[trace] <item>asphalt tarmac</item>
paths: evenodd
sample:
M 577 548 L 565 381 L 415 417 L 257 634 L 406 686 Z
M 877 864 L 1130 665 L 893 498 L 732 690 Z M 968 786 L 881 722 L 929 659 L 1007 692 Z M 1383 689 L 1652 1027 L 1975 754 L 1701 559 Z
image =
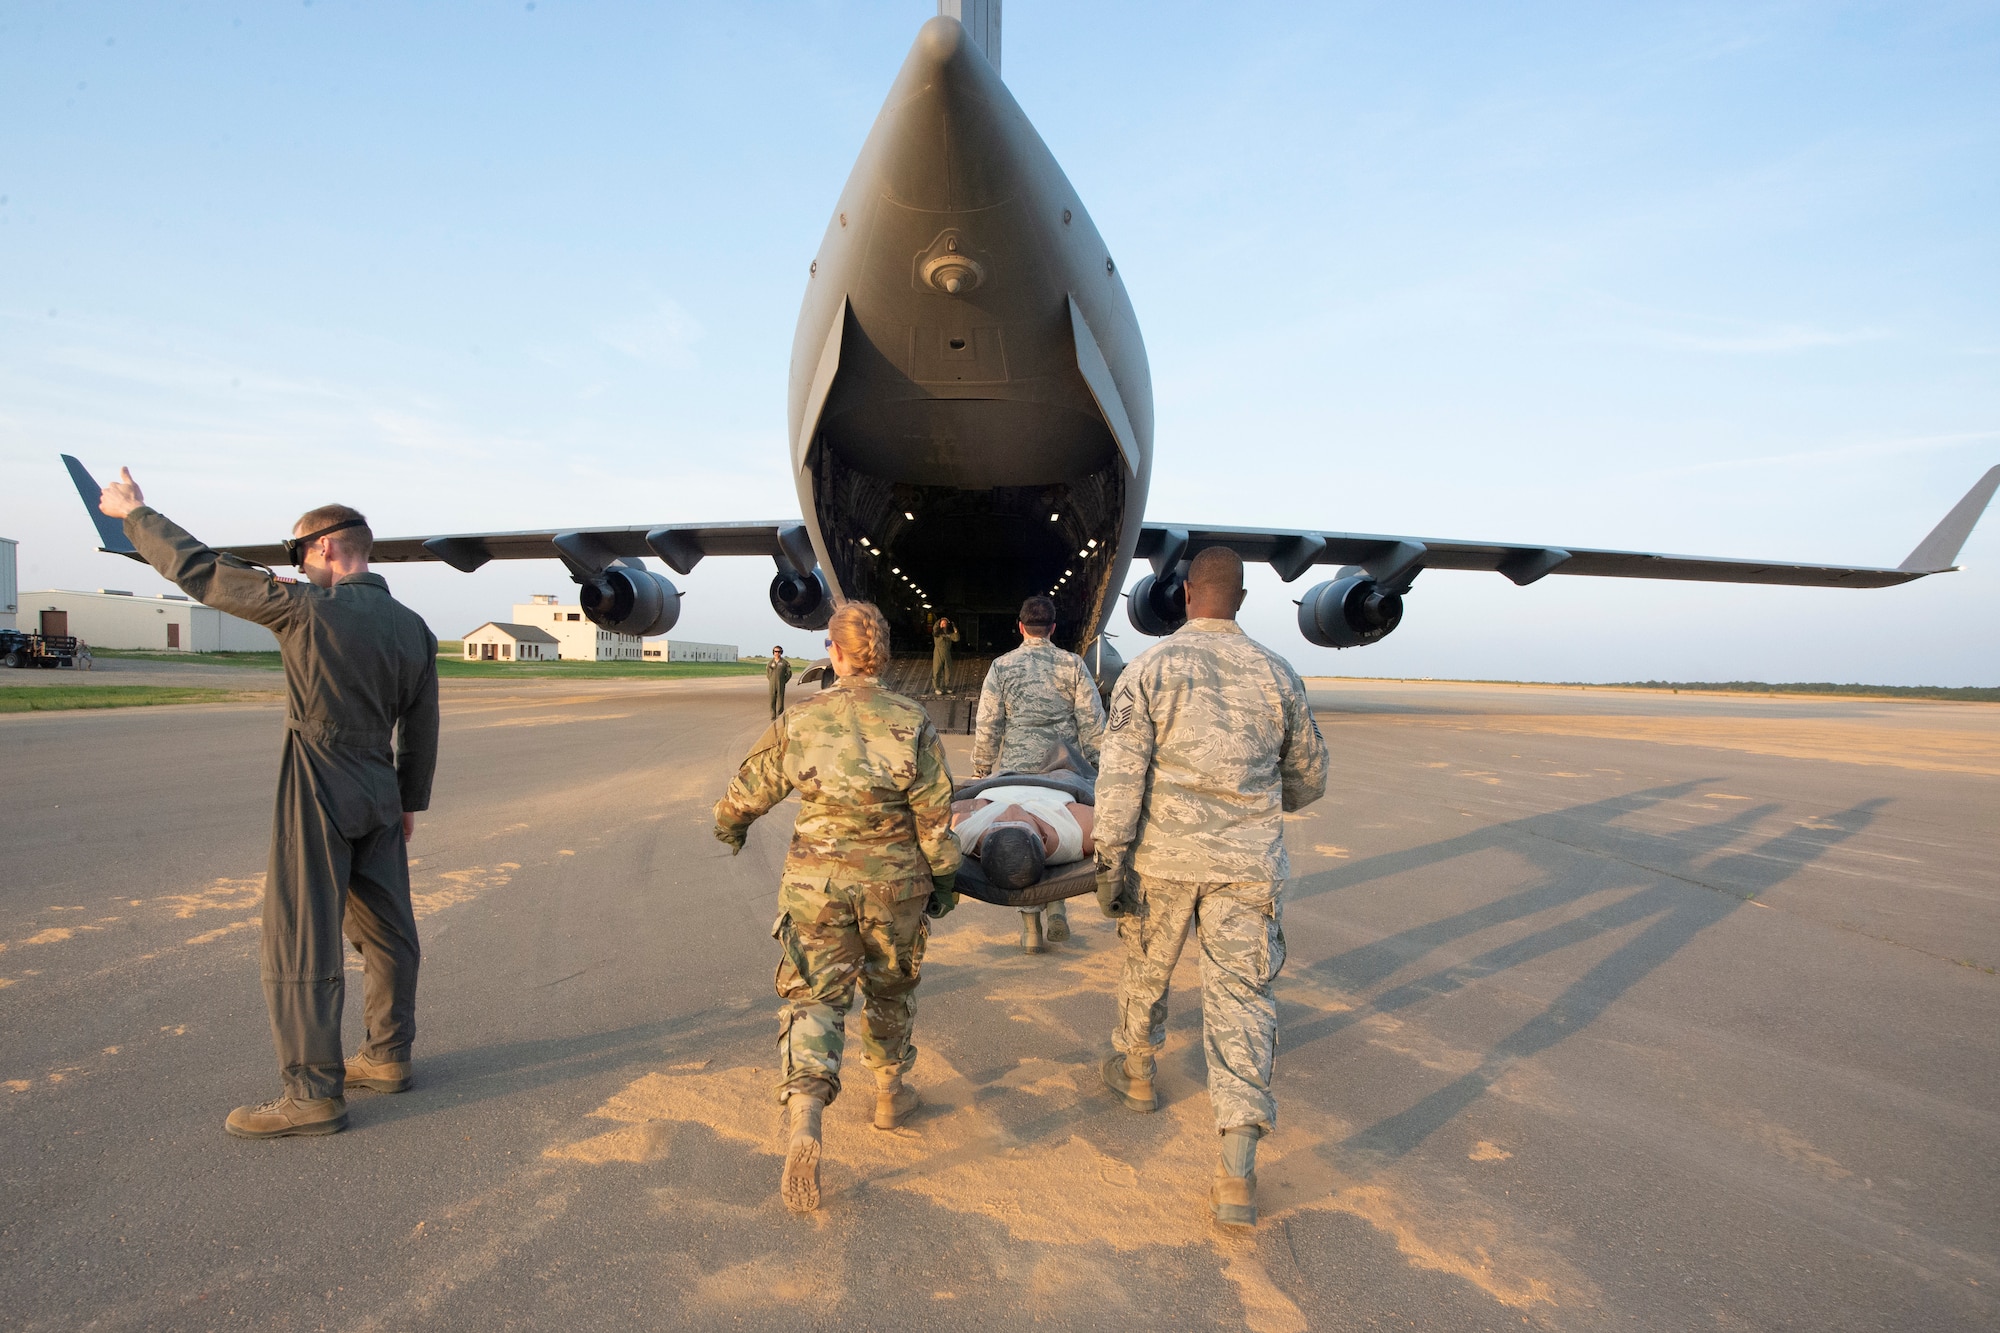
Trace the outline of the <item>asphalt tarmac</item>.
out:
M 2000 1308 L 2000 706 L 1316 681 L 1314 698 L 1336 762 L 1330 795 L 1293 822 L 1276 1132 L 1259 1157 L 1264 1222 L 1246 1239 L 1211 1229 L 1204 1200 L 1216 1146 L 1203 1088 L 1194 961 L 1180 971 L 1159 1115 L 1130 1114 L 1096 1087 L 1118 965 L 1117 938 L 1087 898 L 1074 905 L 1079 938 L 1036 958 L 1015 952 L 1016 914 L 970 902 L 937 927 L 924 972 L 916 1081 L 929 1105 L 904 1131 L 874 1132 L 863 1071 L 829 1114 L 825 1206 L 801 1219 L 780 1205 L 770 924 L 791 806 L 758 825 L 738 859 L 709 837 L 709 807 L 765 720 L 761 681 L 449 683 L 437 798 L 411 849 L 425 949 L 416 1089 L 350 1098 L 352 1130 L 331 1138 L 241 1143 L 221 1132 L 228 1108 L 278 1091 L 254 955 L 281 706 L 259 703 L 0 716 L 0 1118 L 0 1325 L 13 1329 L 915 1328 L 1929 1329 L 1995 1327 Z

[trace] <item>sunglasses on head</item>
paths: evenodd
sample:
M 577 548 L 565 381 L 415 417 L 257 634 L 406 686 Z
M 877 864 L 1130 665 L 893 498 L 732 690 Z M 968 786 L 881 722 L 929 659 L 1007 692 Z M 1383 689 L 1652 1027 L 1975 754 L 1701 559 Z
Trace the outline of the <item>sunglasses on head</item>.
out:
M 355 518 L 342 521 L 333 525 L 305 535 L 286 538 L 283 543 L 289 563 L 296 568 L 302 568 L 304 551 L 316 540 L 342 530 L 365 525 L 365 519 Z

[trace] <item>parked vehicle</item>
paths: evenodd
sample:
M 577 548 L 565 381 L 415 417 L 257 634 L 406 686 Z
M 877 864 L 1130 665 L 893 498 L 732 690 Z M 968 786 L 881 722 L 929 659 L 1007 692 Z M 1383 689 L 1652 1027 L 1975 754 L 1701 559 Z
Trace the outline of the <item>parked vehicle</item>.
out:
M 46 668 L 67 667 L 88 670 L 92 665 L 92 655 L 88 645 L 74 636 L 40 634 L 0 629 L 0 665 L 9 668 L 41 667 Z

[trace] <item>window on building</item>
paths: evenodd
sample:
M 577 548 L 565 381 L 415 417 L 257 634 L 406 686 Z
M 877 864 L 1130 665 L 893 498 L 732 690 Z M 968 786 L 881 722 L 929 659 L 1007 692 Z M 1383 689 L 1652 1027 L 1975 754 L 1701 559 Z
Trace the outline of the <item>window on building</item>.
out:
M 581 617 L 580 613 L 567 613 L 567 620 L 572 622 L 579 621 Z

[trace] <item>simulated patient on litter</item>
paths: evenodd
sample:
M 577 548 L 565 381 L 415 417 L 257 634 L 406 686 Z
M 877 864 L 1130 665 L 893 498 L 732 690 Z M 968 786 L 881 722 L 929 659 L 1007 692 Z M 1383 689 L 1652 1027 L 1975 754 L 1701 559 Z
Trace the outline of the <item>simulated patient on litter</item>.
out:
M 952 825 L 966 854 L 979 856 L 985 877 L 1003 889 L 1025 889 L 1040 881 L 1046 868 L 1088 860 L 1095 854 L 1093 806 L 1073 800 L 1065 791 L 1040 786 L 1023 785 L 987 787 L 976 796 L 952 802 Z

